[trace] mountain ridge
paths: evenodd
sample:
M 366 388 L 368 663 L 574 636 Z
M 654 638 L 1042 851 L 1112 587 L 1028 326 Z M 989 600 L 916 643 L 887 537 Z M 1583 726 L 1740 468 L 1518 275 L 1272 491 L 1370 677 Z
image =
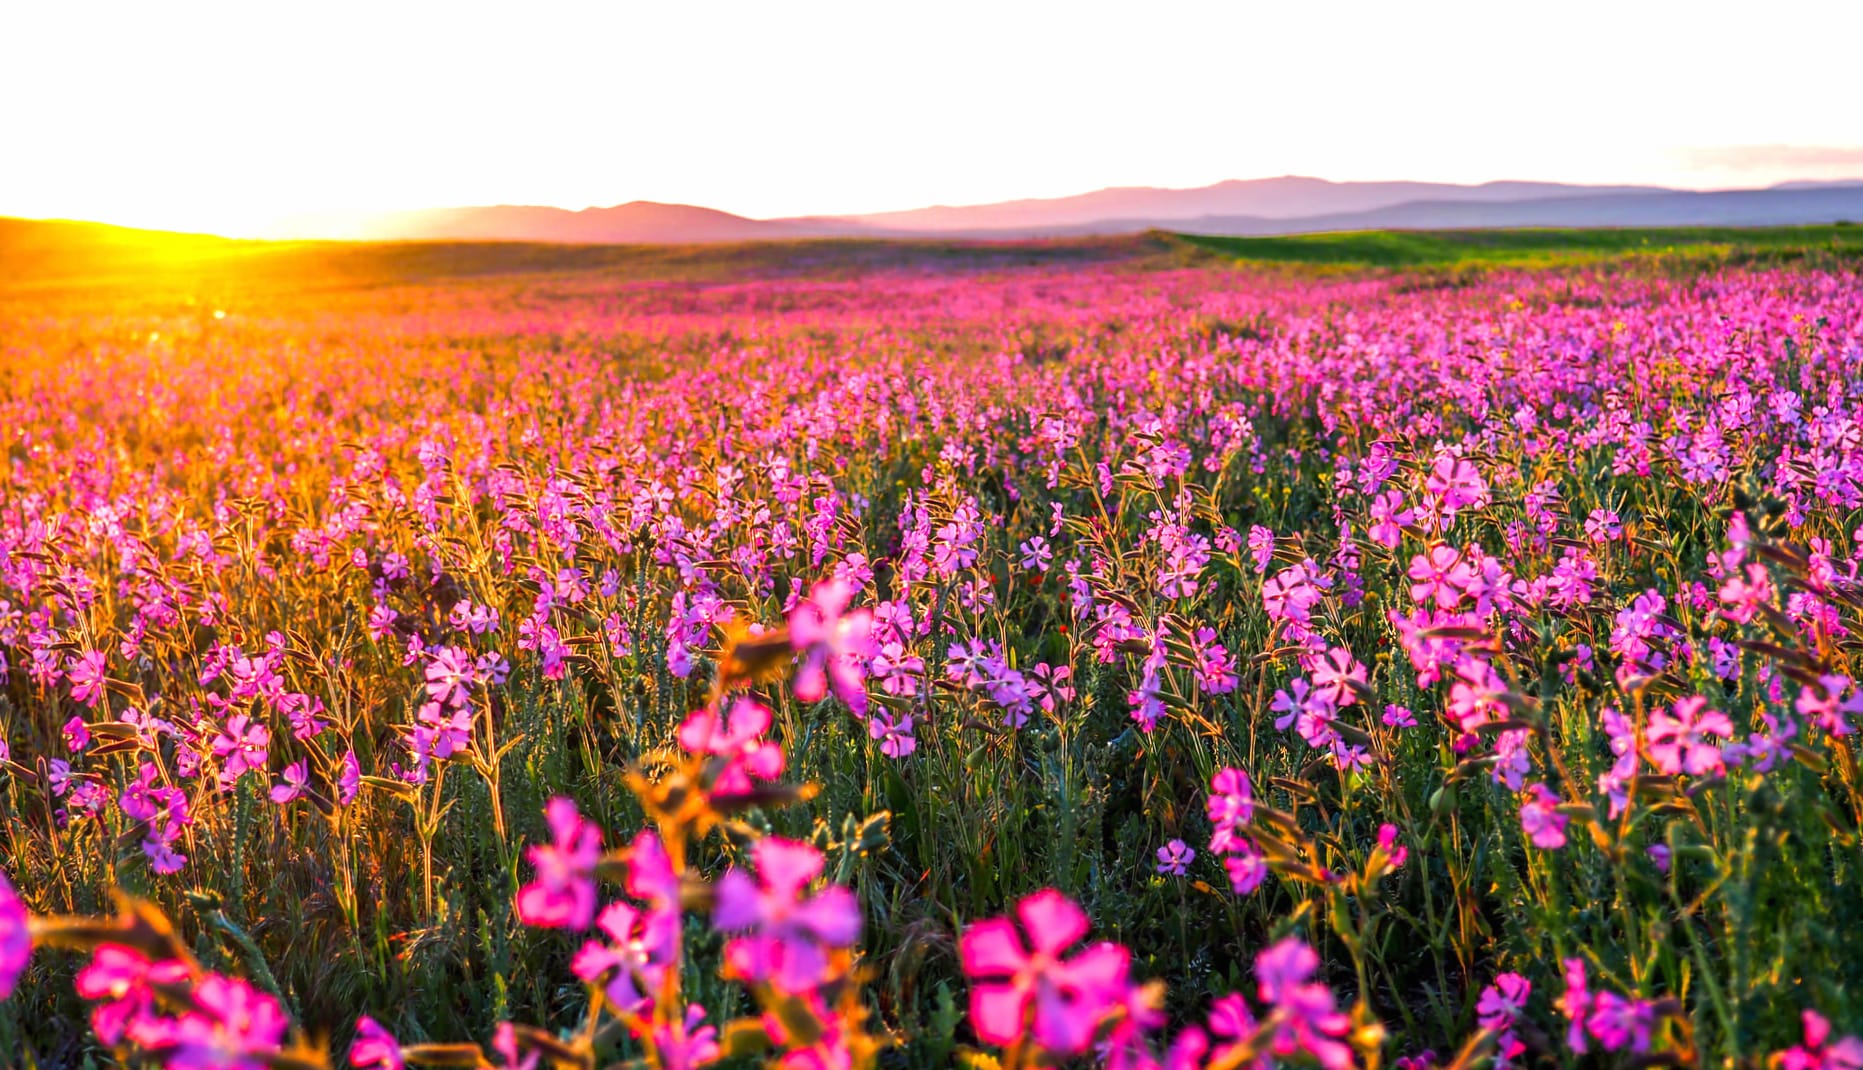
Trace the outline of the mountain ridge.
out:
M 1269 235 L 1356 229 L 1439 229 L 1552 226 L 1767 225 L 1827 223 L 1863 219 L 1863 180 L 1790 182 L 1764 188 L 1698 191 L 1639 185 L 1597 185 L 1508 180 L 1470 185 L 1406 181 L 1344 182 L 1292 175 L 1262 179 L 1225 181 L 1194 188 L 1113 187 L 1065 197 L 1024 199 L 979 205 L 929 207 L 893 212 L 758 219 L 701 206 L 640 200 L 578 210 L 532 205 L 502 205 L 386 213 L 369 218 L 357 235 L 375 240 L 522 241 L 576 244 L 684 244 L 808 238 L 1002 238 L 1111 235 L 1158 229 L 1225 235 Z

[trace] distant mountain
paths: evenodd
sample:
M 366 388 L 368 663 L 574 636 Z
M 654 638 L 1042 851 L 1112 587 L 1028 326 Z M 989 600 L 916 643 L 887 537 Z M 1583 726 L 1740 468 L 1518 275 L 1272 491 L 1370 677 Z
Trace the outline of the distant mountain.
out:
M 642 201 L 578 211 L 550 207 L 504 206 L 396 213 L 368 219 L 352 236 L 407 240 L 519 241 L 580 244 L 681 244 L 830 237 L 932 237 L 997 239 L 1126 234 L 1155 228 L 1228 235 L 1262 235 L 1360 229 L 1434 229 L 1552 226 L 1774 225 L 1863 220 L 1863 180 L 1787 183 L 1767 189 L 1696 192 L 1647 186 L 1598 186 L 1512 181 L 1470 185 L 1418 182 L 1335 182 L 1309 177 L 1227 181 L 1191 190 L 1124 186 L 1068 197 L 832 217 L 753 219 L 703 207 Z
M 1542 227 L 1771 226 L 1863 221 L 1863 184 L 1698 192 L 1690 191 L 1555 197 L 1499 203 L 1456 201 L 1409 202 L 1369 211 L 1326 214 L 1289 219 L 1213 216 L 1176 222 L 1175 229 L 1193 233 L 1246 236 L 1383 229 L 1463 229 Z M 1149 220 L 1099 224 L 1093 233 L 1121 233 L 1129 229 L 1150 229 Z
M 1109 220 L 1145 220 L 1160 223 L 1204 217 L 1242 215 L 1283 218 L 1368 210 L 1410 202 L 1451 201 L 1475 203 L 1508 202 L 1567 195 L 1666 193 L 1666 189 L 1644 186 L 1586 186 L 1556 183 L 1506 181 L 1472 185 L 1401 181 L 1341 183 L 1299 175 L 1255 180 L 1231 180 L 1200 188 L 1117 187 L 1069 197 L 1023 200 L 964 207 L 941 207 L 840 217 L 867 226 L 915 231 L 945 231 L 1020 230 L 1078 226 Z
M 608 208 L 590 208 L 579 211 L 539 206 L 504 206 L 431 210 L 391 214 L 370 219 L 362 229 L 371 238 L 412 240 L 522 241 L 588 244 L 665 244 L 728 242 L 842 235 L 863 230 L 861 226 L 837 221 L 793 220 L 756 220 L 704 207 L 644 201 L 636 201 Z

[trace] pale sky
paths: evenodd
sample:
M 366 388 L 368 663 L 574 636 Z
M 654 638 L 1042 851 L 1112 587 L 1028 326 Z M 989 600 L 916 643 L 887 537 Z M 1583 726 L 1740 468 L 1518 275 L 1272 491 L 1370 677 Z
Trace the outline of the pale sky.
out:
M 1863 90 L 1854 61 L 1863 22 L 1860 0 L 1648 3 L 1639 0 L 1279 2 L 805 2 L 367 2 L 6 0 L 0 10 L 0 215 L 56 216 L 240 235 L 277 233 L 290 216 L 504 203 L 589 207 L 642 199 L 700 204 L 755 217 L 861 212 L 1077 193 L 1109 185 L 1189 186 L 1282 174 L 1469 182 L 1507 178 L 1716 187 L 1863 175 Z

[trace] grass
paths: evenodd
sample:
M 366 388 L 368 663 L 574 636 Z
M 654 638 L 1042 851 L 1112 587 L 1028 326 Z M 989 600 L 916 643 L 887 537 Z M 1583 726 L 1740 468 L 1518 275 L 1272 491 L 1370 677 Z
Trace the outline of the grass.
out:
M 1548 228 L 1417 231 L 1384 230 L 1260 237 L 1173 235 L 1191 247 L 1241 261 L 1343 267 L 1403 268 L 1473 266 L 1540 267 L 1564 263 L 1682 254 L 1745 258 L 1799 257 L 1821 252 L 1849 259 L 1863 255 L 1863 227 L 1841 223 L 1835 225 L 1759 228 L 1709 227 L 1651 228 Z

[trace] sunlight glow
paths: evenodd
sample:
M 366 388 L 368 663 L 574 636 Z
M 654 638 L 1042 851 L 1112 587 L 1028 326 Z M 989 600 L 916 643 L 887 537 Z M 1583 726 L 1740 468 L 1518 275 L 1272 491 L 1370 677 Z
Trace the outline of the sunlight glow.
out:
M 486 5 L 339 1 L 315 6 L 219 2 L 14 4 L 0 10 L 0 37 L 19 44 L 0 69 L 1 214 L 68 217 L 223 234 L 356 236 L 364 212 L 519 202 L 577 208 L 643 199 L 699 204 L 753 216 L 856 212 L 1070 194 L 1108 185 L 1188 186 L 1289 172 L 1342 179 L 1488 180 L 1502 178 L 1724 186 L 1863 175 L 1863 142 L 1849 44 L 1863 36 L 1863 4 L 1780 0 L 1758 18 L 1732 7 L 1592 0 L 1553 5 L 1211 2 L 1150 5 L 957 1 L 935 5 L 851 3 L 681 5 L 635 2 Z

